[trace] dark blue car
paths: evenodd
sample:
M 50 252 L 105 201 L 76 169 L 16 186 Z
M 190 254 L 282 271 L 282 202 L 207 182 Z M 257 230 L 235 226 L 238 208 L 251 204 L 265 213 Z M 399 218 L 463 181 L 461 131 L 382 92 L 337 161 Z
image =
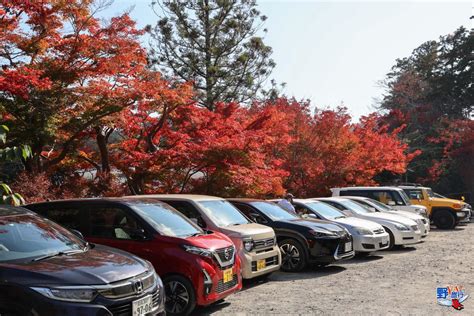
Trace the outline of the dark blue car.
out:
M 161 314 L 164 310 L 164 293 L 162 283 L 150 263 L 126 252 L 103 246 L 88 244 L 77 235 L 57 224 L 23 208 L 0 206 L 0 315 L 154 315 Z

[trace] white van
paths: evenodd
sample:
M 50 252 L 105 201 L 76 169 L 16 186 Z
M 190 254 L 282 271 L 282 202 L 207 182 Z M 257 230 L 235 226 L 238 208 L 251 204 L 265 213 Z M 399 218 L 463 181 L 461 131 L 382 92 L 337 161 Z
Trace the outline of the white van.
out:
M 426 206 L 411 204 L 409 198 L 403 190 L 403 189 L 395 187 L 344 187 L 342 188 L 333 188 L 331 189 L 333 197 L 354 196 L 368 197 L 390 206 L 395 210 L 408 211 L 421 215 L 428 219 Z

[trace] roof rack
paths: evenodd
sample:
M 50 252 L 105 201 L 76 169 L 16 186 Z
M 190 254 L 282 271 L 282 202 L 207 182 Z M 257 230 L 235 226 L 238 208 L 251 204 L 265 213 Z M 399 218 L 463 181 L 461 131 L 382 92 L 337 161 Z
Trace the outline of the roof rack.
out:
M 406 182 L 398 184 L 400 186 L 422 186 L 422 184 L 417 183 L 413 183 Z

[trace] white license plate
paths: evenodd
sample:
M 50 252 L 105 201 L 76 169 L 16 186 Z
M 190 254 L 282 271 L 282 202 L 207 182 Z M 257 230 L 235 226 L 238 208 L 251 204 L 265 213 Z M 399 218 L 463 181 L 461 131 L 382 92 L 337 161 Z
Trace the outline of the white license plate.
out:
M 132 310 L 133 316 L 137 316 L 146 315 L 146 314 L 151 312 L 153 308 L 153 303 L 151 294 L 138 300 L 133 301 L 132 306 Z
M 352 242 L 349 242 L 345 243 L 345 252 L 348 252 L 352 250 Z

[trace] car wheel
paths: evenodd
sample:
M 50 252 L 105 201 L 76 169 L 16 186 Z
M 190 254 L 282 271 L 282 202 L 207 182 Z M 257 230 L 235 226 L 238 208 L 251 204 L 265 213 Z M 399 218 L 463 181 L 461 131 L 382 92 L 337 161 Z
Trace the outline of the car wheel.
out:
M 306 265 L 306 259 L 305 254 L 303 248 L 299 242 L 293 239 L 285 239 L 279 243 L 280 251 L 281 251 L 282 259 L 281 270 L 288 272 L 296 272 L 302 270 Z
M 440 229 L 450 229 L 454 228 L 456 224 L 456 220 L 451 212 L 447 210 L 440 210 L 435 213 L 433 220 L 436 226 Z
M 395 241 L 394 236 L 390 229 L 389 229 L 385 227 L 383 227 L 385 230 L 389 235 L 389 244 L 388 248 L 384 249 L 386 250 L 390 250 L 394 248 L 393 247 L 395 246 Z
M 163 280 L 165 291 L 166 296 L 165 301 L 165 307 L 167 315 L 189 315 L 194 309 L 196 305 L 196 299 L 193 287 L 190 281 L 182 276 L 175 275 L 166 278 Z

